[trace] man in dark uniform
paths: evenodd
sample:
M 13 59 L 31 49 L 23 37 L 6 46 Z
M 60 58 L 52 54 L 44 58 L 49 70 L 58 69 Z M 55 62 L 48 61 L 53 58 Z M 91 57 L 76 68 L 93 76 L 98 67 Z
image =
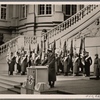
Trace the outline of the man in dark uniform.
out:
M 86 76 L 90 76 L 90 67 L 92 64 L 92 59 L 89 55 L 89 52 L 86 52 L 85 59 L 85 68 Z
M 70 55 L 65 55 L 64 60 L 63 58 L 64 66 L 64 76 L 67 76 L 69 71 L 69 70 L 68 66 L 69 68 L 68 63 L 68 56 Z
M 44 65 L 47 63 L 48 67 L 48 79 L 50 87 L 53 88 L 56 80 L 56 76 L 55 63 L 55 56 L 51 49 L 48 49 L 48 56 L 47 60 L 46 60 L 41 64 Z
M 9 65 L 9 69 L 10 75 L 13 75 L 14 67 L 16 62 L 16 58 L 13 53 L 14 52 L 11 52 L 11 56 Z
M 95 56 L 94 63 L 94 74 L 96 77 L 96 79 L 99 79 L 100 71 L 100 57 L 99 59 L 98 54 L 95 54 L 96 58 Z
M 21 59 L 20 54 L 21 53 L 17 52 L 16 61 L 17 64 L 17 68 L 18 72 L 16 73 L 20 73 L 21 71 L 21 66 L 20 62 L 21 64 Z

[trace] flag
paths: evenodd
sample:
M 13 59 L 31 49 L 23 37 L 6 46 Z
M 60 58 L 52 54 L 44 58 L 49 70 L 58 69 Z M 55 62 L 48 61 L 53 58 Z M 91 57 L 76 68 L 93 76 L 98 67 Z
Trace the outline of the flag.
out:
M 11 57 L 11 49 L 9 45 L 8 48 L 7 55 L 9 56 L 9 60 Z
M 83 54 L 85 55 L 86 50 L 85 49 L 85 37 L 83 37 Z
M 76 39 L 75 37 L 74 46 L 74 54 L 76 54 Z
M 79 56 L 81 54 L 85 55 L 85 37 L 81 37 L 81 41 L 79 51 Z
M 49 39 L 47 42 L 47 48 L 49 48 Z
M 71 40 L 70 52 L 70 55 L 72 58 L 73 54 L 73 40 Z
M 29 42 L 29 54 L 31 51 L 31 44 Z
M 41 47 L 40 54 L 40 58 L 42 61 L 43 49 L 43 41 L 41 39 Z
M 60 43 L 59 47 L 61 50 L 61 40 L 60 38 L 60 42 L 59 45 Z
M 18 43 L 16 43 L 16 52 L 18 52 Z
M 79 55 L 82 54 L 82 49 L 83 39 L 81 37 L 81 41 L 79 51 Z
M 66 42 L 65 40 L 63 47 L 63 57 L 67 54 L 66 43 Z
M 36 53 L 39 54 L 39 44 L 37 44 L 37 49 Z
M 55 39 L 53 45 L 52 49 L 55 54 L 56 46 L 56 42 Z
M 60 38 L 59 45 L 60 43 L 59 48 L 59 56 L 63 55 L 62 54 L 61 45 L 61 40 Z

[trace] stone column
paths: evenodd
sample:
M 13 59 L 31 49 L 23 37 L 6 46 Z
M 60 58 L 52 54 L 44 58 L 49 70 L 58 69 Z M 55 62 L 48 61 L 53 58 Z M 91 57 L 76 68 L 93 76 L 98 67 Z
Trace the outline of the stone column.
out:
M 13 26 L 17 26 L 17 16 L 18 18 L 17 13 L 17 9 L 16 5 L 13 5 L 12 9 L 13 8 L 12 12 L 13 10 L 12 15 L 11 25 Z
M 60 22 L 64 21 L 64 15 L 62 9 L 62 5 L 56 5 L 54 6 L 54 10 L 53 15 L 54 13 L 53 17 L 53 21 L 56 22 Z
M 28 9 L 27 20 L 27 26 L 28 24 L 27 33 L 29 35 L 34 35 L 35 29 L 34 31 L 35 27 L 34 29 L 35 25 L 35 5 L 28 5 Z
M 17 17 L 16 16 L 16 5 L 13 5 L 13 18 Z
M 80 5 L 77 5 L 77 13 L 80 9 Z
M 20 49 L 25 46 L 24 43 L 24 36 L 23 35 L 19 37 L 18 40 L 18 45 L 19 49 Z

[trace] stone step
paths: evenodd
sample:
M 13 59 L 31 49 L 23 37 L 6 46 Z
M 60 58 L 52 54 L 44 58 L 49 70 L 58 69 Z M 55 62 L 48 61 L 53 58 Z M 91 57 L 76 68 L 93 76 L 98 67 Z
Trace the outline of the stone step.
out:
M 15 83 L 16 84 L 20 84 L 24 82 L 26 80 L 27 76 L 25 75 L 21 76 L 23 75 L 13 75 L 9 76 L 8 74 L 4 74 L 0 75 L 0 80 L 3 80 Z
M 15 85 L 20 85 L 20 82 L 18 82 L 5 78 L 0 76 L 0 83 L 2 83 L 9 84 L 10 86 L 10 84 L 14 86 Z
M 15 92 L 7 90 L 3 90 L 5 91 L 0 91 L 0 94 L 11 94 L 9 95 L 13 94 L 17 94 Z
M 0 93 L 1 91 L 5 91 L 8 90 L 2 87 L 0 87 Z
M 7 90 L 17 93 L 15 94 L 21 94 L 21 89 L 15 88 L 11 88 Z
M 0 87 L 7 89 L 13 88 L 13 86 L 10 86 L 3 83 L 0 83 Z
M 3 80 L 5 79 L 0 79 L 0 83 L 7 84 L 5 85 L 13 86 L 20 85 L 20 83 L 15 82 L 11 81 Z

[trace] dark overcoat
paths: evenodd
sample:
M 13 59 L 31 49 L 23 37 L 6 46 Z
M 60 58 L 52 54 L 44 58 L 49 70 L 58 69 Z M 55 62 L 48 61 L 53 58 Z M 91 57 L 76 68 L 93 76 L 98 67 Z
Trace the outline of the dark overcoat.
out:
M 75 58 L 73 65 L 73 72 L 74 74 L 78 74 L 79 72 L 80 59 L 79 58 Z
M 14 67 L 16 62 L 16 57 L 12 57 L 11 60 L 11 61 L 9 65 L 9 71 L 12 72 L 14 71 Z
M 55 70 L 57 74 L 58 71 L 58 58 L 55 58 Z
M 20 73 L 21 69 L 21 58 L 19 57 L 17 65 L 17 69 Z
M 94 61 L 94 74 L 95 76 L 99 76 L 100 74 L 100 58 L 95 58 Z
M 56 76 L 55 63 L 55 59 L 54 55 L 50 56 L 41 64 L 44 65 L 48 65 L 48 81 L 56 81 Z
M 48 81 L 56 81 L 56 77 L 55 64 L 55 58 L 53 54 L 52 55 L 48 57 L 48 66 L 49 64 L 48 71 Z
M 91 75 L 90 74 L 90 66 L 92 63 L 92 58 L 91 57 L 87 57 L 89 58 L 85 59 L 85 71 L 87 76 Z

